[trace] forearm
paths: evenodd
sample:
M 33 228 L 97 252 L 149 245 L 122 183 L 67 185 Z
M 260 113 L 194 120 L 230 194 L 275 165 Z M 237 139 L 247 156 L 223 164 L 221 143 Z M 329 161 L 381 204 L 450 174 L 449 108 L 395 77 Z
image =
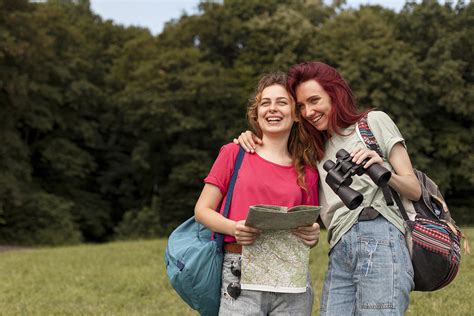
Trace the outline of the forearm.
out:
M 421 188 L 417 179 L 414 174 L 404 175 L 398 175 L 393 172 L 391 178 L 388 184 L 399 193 L 403 196 L 411 200 L 416 201 L 420 199 L 421 195 Z
M 226 218 L 219 213 L 209 208 L 196 206 L 195 213 L 195 217 L 196 221 L 202 224 L 211 230 L 211 231 L 233 236 L 235 235 L 235 230 L 236 222 L 232 220 Z
M 403 196 L 413 201 L 418 201 L 421 196 L 421 188 L 416 176 L 413 171 L 413 169 L 408 153 L 405 147 L 400 143 L 396 143 L 393 147 L 390 153 L 389 160 L 390 163 L 394 169 L 394 172 L 392 172 L 392 176 L 389 182 L 390 186 Z

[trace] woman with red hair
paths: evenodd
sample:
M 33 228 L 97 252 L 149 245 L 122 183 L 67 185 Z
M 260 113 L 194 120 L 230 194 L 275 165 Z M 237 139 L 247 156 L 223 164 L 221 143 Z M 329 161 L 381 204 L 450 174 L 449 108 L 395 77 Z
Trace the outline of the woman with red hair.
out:
M 408 307 L 410 291 L 414 288 L 413 269 L 405 239 L 404 221 L 397 206 L 388 205 L 380 188 L 366 174 L 352 177 L 351 188 L 362 194 L 364 199 L 361 205 L 353 210 L 349 209 L 333 191 L 325 181 L 319 182 L 319 195 L 322 208 L 321 218 L 328 231 L 328 239 L 330 244 L 329 263 L 324 283 L 320 309 L 321 315 L 364 315 L 368 314 L 395 315 L 403 315 Z M 362 167 L 366 169 L 373 164 L 381 164 L 393 173 L 388 184 L 401 195 L 412 200 L 418 200 L 421 195 L 421 189 L 414 173 L 402 136 L 397 127 L 387 114 L 379 111 L 359 112 L 356 107 L 354 96 L 348 84 L 334 68 L 321 62 L 306 62 L 292 66 L 288 71 L 287 88 L 297 101 L 297 119 L 302 121 L 300 133 L 306 141 L 306 152 L 317 159 L 321 180 L 326 178 L 327 172 L 323 167 L 324 162 L 335 159 L 337 150 L 344 149 L 352 154 L 352 162 L 359 164 L 366 162 Z M 356 124 L 365 117 L 381 148 L 384 159 L 376 152 L 366 148 L 364 142 L 356 132 Z M 241 134 L 238 140 L 247 151 L 252 152 L 263 141 L 248 131 Z

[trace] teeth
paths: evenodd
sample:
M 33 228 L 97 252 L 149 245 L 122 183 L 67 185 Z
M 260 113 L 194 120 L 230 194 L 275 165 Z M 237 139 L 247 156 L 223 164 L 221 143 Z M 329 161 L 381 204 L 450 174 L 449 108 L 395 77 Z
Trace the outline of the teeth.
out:
M 267 121 L 281 121 L 281 118 L 267 118 Z
M 323 114 L 322 114 L 317 117 L 315 117 L 317 118 L 313 120 L 313 123 L 317 123 L 323 116 Z

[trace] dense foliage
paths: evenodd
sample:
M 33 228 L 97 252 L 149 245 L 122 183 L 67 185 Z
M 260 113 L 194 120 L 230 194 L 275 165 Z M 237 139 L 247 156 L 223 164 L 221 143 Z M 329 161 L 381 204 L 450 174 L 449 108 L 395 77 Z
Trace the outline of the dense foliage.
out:
M 282 1 L 226 0 L 222 2 L 201 2 L 199 14 L 170 21 L 160 35 L 154 37 L 145 29 L 116 25 L 93 14 L 87 0 L 32 3 L 25 0 L 0 0 L 0 241 L 4 243 L 66 243 L 164 235 L 190 215 L 207 173 L 220 147 L 246 128 L 245 106 L 259 75 L 268 70 L 285 70 L 289 65 L 306 60 L 322 60 L 338 68 L 353 87 L 361 107 L 375 107 L 388 112 L 397 123 L 405 137 L 415 166 L 425 171 L 436 180 L 444 191 L 454 217 L 462 224 L 474 222 L 474 215 L 468 212 L 473 203 L 474 165 L 473 140 L 474 102 L 474 3 L 441 4 L 425 0 L 420 4 L 408 3 L 399 14 L 379 6 L 364 6 L 359 9 L 342 9 L 340 0 L 328 5 L 316 0 Z

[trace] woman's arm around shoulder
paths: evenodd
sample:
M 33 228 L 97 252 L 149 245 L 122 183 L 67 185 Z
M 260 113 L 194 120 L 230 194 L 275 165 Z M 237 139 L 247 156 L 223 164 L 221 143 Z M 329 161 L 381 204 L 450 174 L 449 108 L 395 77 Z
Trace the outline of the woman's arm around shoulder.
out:
M 258 137 L 252 132 L 247 130 L 247 131 L 241 133 L 241 135 L 236 139 L 234 138 L 233 142 L 236 144 L 240 144 L 244 149 L 247 152 L 251 153 L 255 153 L 256 144 L 261 145 L 263 144 L 262 140 Z

